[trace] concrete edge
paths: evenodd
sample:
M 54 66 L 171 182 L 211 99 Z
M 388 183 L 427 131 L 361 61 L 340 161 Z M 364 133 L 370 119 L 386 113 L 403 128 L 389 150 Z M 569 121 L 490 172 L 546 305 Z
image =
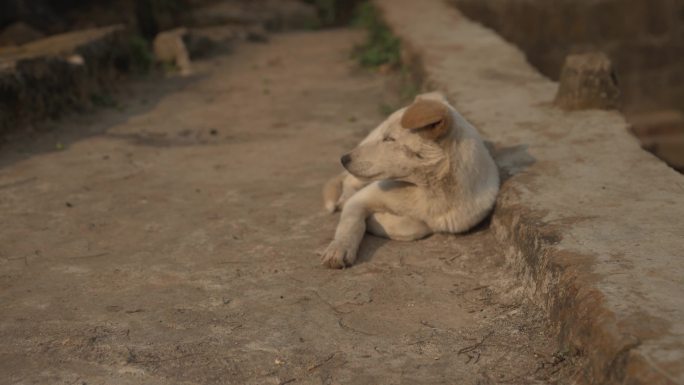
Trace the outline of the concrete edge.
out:
M 603 292 L 596 287 L 591 266 L 593 256 L 570 253 L 556 246 L 562 236 L 562 228 L 555 228 L 542 220 L 543 215 L 528 207 L 512 207 L 497 201 L 497 207 L 492 219 L 492 228 L 496 237 L 502 244 L 511 246 L 506 255 L 507 261 L 522 281 L 531 297 L 545 309 L 552 324 L 556 328 L 558 341 L 563 351 L 583 359 L 575 380 L 578 384 L 629 384 L 676 385 L 673 381 L 634 349 L 641 344 L 641 340 L 626 335 L 621 331 L 615 315 L 607 305 Z
M 557 329 L 559 343 L 564 348 L 583 357 L 581 367 L 572 382 L 580 384 L 675 384 L 679 383 L 636 349 L 643 341 L 622 331 L 616 316 L 608 305 L 603 291 L 597 287 L 595 275 L 592 268 L 592 256 L 570 253 L 558 245 L 563 237 L 564 225 L 553 226 L 544 220 L 545 213 L 533 207 L 499 198 L 492 220 L 492 228 L 498 240 L 507 248 L 506 254 L 509 264 L 523 283 L 531 297 L 546 310 L 550 320 Z M 407 34 L 400 21 L 387 16 L 388 7 L 401 7 L 401 3 L 379 0 L 373 0 L 389 28 L 402 40 L 402 57 L 417 78 L 422 80 L 424 89 L 444 91 L 449 96 L 455 91 L 435 76 L 423 60 L 425 53 L 420 43 Z M 625 129 L 625 136 L 629 135 Z

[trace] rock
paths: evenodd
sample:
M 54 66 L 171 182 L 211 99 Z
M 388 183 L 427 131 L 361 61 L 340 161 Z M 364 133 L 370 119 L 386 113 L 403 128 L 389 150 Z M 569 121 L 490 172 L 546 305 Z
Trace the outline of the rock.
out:
M 620 106 L 620 92 L 618 88 L 617 79 L 610 60 L 603 52 L 569 55 L 566 60 L 561 73 L 558 90 L 555 100 L 555 104 L 564 109 L 570 110 L 593 109 L 614 109 Z
M 188 50 L 184 41 L 184 37 L 188 34 L 187 28 L 179 28 L 162 32 L 155 37 L 153 44 L 153 51 L 157 62 L 164 63 L 170 63 L 176 66 L 181 75 L 188 75 L 192 73 L 190 57 Z
M 45 37 L 43 33 L 33 28 L 27 24 L 19 21 L 11 24 L 5 28 L 0 33 L 0 46 L 16 46 L 28 43 Z
M 131 60 L 127 37 L 123 26 L 112 26 L 71 32 L 52 36 L 15 47 L 6 47 L 0 51 L 0 122 L 0 134 L 11 128 L 23 127 L 27 123 L 41 119 L 57 117 L 67 111 L 78 109 L 92 105 L 92 98 L 105 92 L 126 68 L 127 63 Z

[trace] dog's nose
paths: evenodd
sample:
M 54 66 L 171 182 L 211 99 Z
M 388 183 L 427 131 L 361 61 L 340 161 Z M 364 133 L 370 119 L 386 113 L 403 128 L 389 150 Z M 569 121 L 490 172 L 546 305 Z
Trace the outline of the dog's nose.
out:
M 346 154 L 342 156 L 340 160 L 342 165 L 346 167 L 346 166 L 351 160 L 351 156 L 348 154 Z

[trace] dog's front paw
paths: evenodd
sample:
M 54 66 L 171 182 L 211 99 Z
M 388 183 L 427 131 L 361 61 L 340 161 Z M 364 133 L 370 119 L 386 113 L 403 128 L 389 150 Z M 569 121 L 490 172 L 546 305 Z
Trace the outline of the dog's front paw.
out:
M 355 262 L 356 256 L 356 248 L 343 242 L 337 240 L 333 240 L 323 253 L 322 256 L 321 261 L 323 265 L 329 268 L 340 269 L 351 266 Z

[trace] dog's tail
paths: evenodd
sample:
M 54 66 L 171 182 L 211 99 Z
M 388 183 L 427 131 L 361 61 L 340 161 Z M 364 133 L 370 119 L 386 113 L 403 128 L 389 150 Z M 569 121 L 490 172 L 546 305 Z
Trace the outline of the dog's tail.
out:
M 343 172 L 329 180 L 324 184 L 322 192 L 324 207 L 328 212 L 333 213 L 337 208 L 337 203 L 343 191 L 343 182 L 347 173 Z

